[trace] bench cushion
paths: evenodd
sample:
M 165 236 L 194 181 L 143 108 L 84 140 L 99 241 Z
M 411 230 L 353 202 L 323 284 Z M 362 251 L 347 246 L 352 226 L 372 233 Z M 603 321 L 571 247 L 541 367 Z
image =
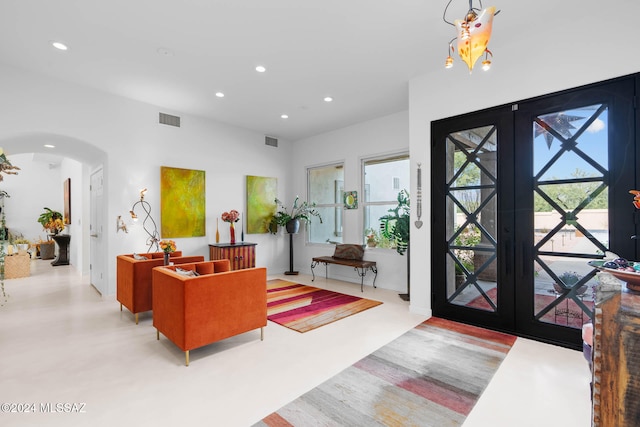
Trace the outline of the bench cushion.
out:
M 334 253 L 333 257 L 336 258 L 354 260 L 362 260 L 364 255 L 364 246 L 356 244 L 337 244 Z

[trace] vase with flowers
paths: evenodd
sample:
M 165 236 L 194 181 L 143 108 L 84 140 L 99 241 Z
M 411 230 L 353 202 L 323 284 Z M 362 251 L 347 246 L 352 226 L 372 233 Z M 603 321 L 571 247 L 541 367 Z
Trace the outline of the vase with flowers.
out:
M 236 210 L 232 210 L 223 213 L 221 217 L 224 222 L 228 222 L 230 225 L 230 243 L 234 245 L 236 241 L 235 238 L 235 228 L 234 223 L 239 221 L 239 212 Z
M 47 207 L 43 207 L 45 211 L 41 214 L 37 220 L 50 235 L 56 235 L 63 231 L 65 227 L 62 214 Z
M 164 253 L 164 265 L 169 265 L 169 262 L 170 254 L 176 251 L 176 246 L 175 241 L 171 240 L 161 240 L 159 243 L 159 247 L 161 248 Z

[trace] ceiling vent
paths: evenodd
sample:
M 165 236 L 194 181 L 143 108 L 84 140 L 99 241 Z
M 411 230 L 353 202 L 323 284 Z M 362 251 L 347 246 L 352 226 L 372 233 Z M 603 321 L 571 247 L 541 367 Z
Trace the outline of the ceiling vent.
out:
M 265 136 L 265 143 L 266 145 L 274 147 L 278 147 L 278 139 L 273 137 Z
M 180 127 L 180 117 L 171 115 L 164 113 L 159 112 L 159 123 L 162 124 L 178 127 Z

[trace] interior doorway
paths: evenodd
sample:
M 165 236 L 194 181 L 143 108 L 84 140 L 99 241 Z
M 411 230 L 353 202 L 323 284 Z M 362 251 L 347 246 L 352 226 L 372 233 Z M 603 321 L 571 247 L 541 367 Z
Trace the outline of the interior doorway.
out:
M 90 195 L 90 258 L 91 262 L 90 271 L 90 277 L 91 283 L 101 295 L 108 295 L 105 267 L 106 251 L 106 240 L 104 237 L 104 192 L 103 169 L 99 168 L 91 174 Z

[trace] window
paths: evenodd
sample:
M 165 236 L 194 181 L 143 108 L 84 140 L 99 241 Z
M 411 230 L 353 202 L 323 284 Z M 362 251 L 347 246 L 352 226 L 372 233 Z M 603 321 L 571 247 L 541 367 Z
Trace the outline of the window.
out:
M 322 218 L 322 223 L 314 217 L 308 227 L 308 241 L 312 243 L 325 243 L 342 242 L 342 219 L 344 184 L 344 165 L 341 163 L 307 169 L 308 196 L 309 203 L 316 203 L 316 207 Z
M 401 190 L 409 190 L 410 184 L 410 166 L 408 154 L 396 154 L 398 155 L 365 159 L 362 162 L 363 176 L 362 203 L 364 218 L 364 229 L 363 242 L 371 246 L 386 248 L 395 248 L 395 242 L 391 242 L 380 235 L 380 223 L 379 218 L 387 214 L 389 209 L 395 208 L 398 204 L 397 197 Z

